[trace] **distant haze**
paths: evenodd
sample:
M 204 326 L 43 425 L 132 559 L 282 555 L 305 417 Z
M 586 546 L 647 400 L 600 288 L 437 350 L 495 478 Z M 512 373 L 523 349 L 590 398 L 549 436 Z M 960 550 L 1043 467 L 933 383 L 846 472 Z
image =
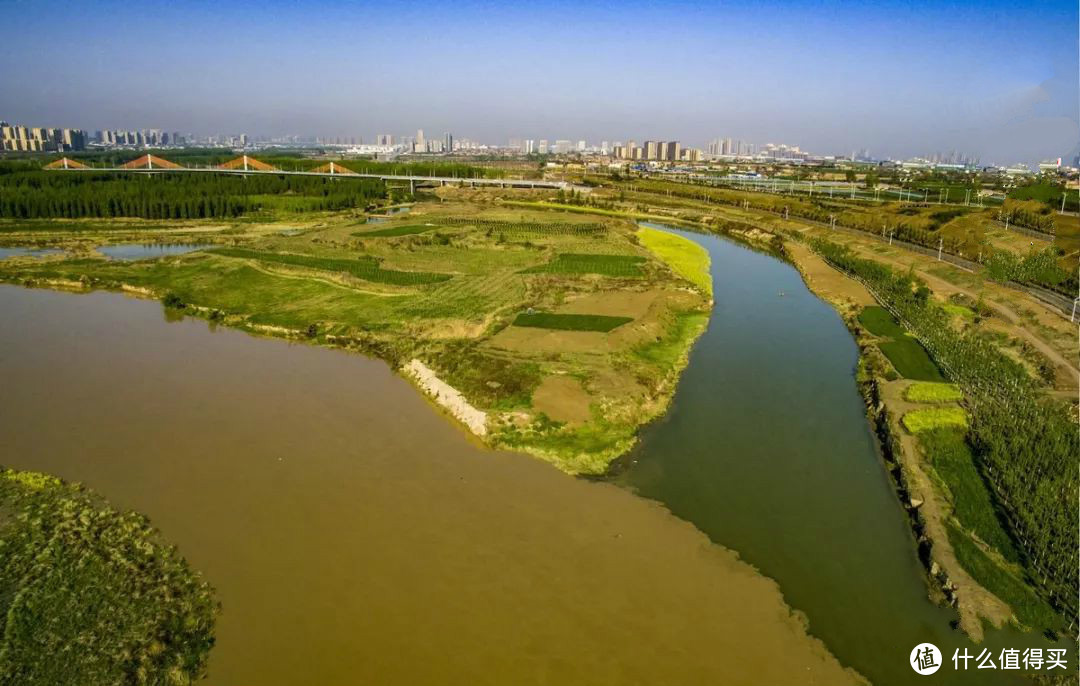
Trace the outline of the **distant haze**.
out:
M 1075 153 L 1080 140 L 1077 2 L 822 2 L 583 3 L 557 2 L 338 3 L 326 2 L 76 2 L 0 0 L 5 35 L 0 45 L 0 119 L 35 126 L 98 128 L 158 128 L 183 132 L 363 136 L 410 133 L 421 127 L 430 138 L 449 131 L 458 137 L 503 144 L 511 137 L 579 140 L 676 139 L 698 147 L 715 137 L 794 144 L 820 154 L 844 154 L 865 147 L 875 156 L 907 157 L 954 149 L 989 163 L 1031 162 Z

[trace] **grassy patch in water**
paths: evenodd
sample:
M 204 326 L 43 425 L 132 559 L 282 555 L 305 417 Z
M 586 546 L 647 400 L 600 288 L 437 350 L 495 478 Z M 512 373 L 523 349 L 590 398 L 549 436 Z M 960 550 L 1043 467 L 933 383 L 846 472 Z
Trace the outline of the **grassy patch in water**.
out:
M 584 314 L 526 313 L 522 313 L 517 316 L 513 323 L 514 326 L 560 330 L 577 331 L 609 332 L 620 326 L 634 320 L 630 317 Z
M 0 471 L 0 616 L 4 624 L 0 640 L 0 682 L 27 686 L 65 684 L 186 684 L 202 676 L 211 646 L 217 605 L 210 588 L 140 515 L 116 511 L 90 491 L 41 473 Z
M 879 343 L 879 347 L 882 352 L 889 360 L 900 375 L 906 378 L 921 381 L 941 382 L 946 381 L 921 344 L 909 337 L 905 336 L 898 339 Z

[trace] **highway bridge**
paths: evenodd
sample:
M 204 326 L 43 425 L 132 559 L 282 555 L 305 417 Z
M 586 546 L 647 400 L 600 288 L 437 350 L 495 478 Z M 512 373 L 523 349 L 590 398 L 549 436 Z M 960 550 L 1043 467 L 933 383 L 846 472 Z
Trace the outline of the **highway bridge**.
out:
M 331 162 L 309 170 L 283 170 L 249 156 L 244 155 L 220 165 L 205 167 L 186 167 L 152 155 L 148 154 L 117 167 L 93 167 L 65 157 L 46 165 L 45 169 L 60 171 L 154 174 L 181 173 L 203 173 L 245 175 L 257 174 L 343 178 L 365 178 L 408 183 L 412 189 L 418 184 L 427 184 L 443 186 L 450 185 L 481 187 L 545 189 L 571 189 L 572 185 L 564 181 L 521 179 L 501 179 L 366 173 L 355 172 L 340 163 Z

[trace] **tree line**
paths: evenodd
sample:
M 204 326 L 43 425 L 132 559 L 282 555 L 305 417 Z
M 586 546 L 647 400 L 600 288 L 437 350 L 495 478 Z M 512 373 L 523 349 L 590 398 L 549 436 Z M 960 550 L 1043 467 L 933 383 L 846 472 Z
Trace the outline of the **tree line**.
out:
M 371 179 L 339 179 L 264 175 L 240 176 L 200 174 L 129 175 L 85 172 L 69 173 L 50 171 L 21 171 L 0 175 L 0 218 L 28 219 L 37 218 L 86 218 L 135 217 L 149 219 L 195 219 L 236 217 L 263 209 L 263 196 L 274 195 L 300 196 L 315 199 L 304 206 L 309 210 L 324 211 L 366 207 L 373 200 L 386 197 L 386 186 L 382 181 Z
M 923 343 L 934 359 L 963 390 L 972 422 L 968 436 L 981 471 L 1006 516 L 1011 532 L 1024 554 L 1024 566 L 1034 582 L 1055 607 L 1075 622 L 1077 611 L 1076 589 L 1080 580 L 1080 536 L 1075 525 L 1080 502 L 1078 487 L 1078 463 L 1080 459 L 1080 436 L 1066 404 L 1044 395 L 1024 368 L 974 331 L 960 333 L 951 327 L 949 314 L 929 297 L 929 289 L 910 273 L 901 273 L 874 261 L 857 257 L 849 248 L 814 237 L 809 244 L 832 264 L 864 281 Z

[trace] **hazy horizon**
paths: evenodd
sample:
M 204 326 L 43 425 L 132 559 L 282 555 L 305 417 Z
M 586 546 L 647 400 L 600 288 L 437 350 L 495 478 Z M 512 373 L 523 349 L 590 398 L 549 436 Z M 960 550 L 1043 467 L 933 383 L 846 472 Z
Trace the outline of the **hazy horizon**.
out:
M 794 144 L 819 154 L 846 154 L 863 147 L 876 156 L 904 157 L 956 150 L 998 164 L 1075 155 L 1080 144 L 1076 3 L 1054 2 L 1010 8 L 999 2 L 881 2 L 852 7 L 837 2 L 751 3 L 627 3 L 584 7 L 562 2 L 515 6 L 491 3 L 257 3 L 72 3 L 0 0 L 9 25 L 0 52 L 8 81 L 0 98 L 0 119 L 22 124 L 86 128 L 159 128 L 186 132 L 358 136 L 424 130 L 430 136 L 453 135 L 501 145 L 511 138 L 613 140 L 675 139 L 697 147 L 716 137 Z

